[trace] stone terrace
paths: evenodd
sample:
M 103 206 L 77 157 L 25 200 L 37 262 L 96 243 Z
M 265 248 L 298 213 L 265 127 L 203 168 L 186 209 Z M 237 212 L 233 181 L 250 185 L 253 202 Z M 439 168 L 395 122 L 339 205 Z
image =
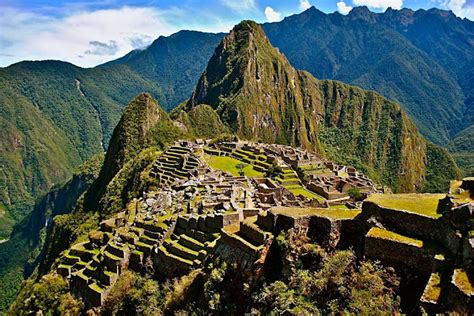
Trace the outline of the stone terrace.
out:
M 156 179 L 152 190 L 131 201 L 123 212 L 102 222 L 99 230 L 90 233 L 87 241 L 74 245 L 61 256 L 56 265 L 57 272 L 68 280 L 74 293 L 82 297 L 88 307 L 100 307 L 106 298 L 110 289 L 125 268 L 141 272 L 151 269 L 156 273 L 165 277 L 179 276 L 200 267 L 217 256 L 230 263 L 237 263 L 250 278 L 257 278 L 264 272 L 266 259 L 274 239 L 282 230 L 296 228 L 326 248 L 353 248 L 359 256 L 381 260 L 389 265 L 406 267 L 420 271 L 427 281 L 424 293 L 418 293 L 421 302 L 429 310 L 438 311 L 454 299 L 467 306 L 472 303 L 472 278 L 474 251 L 474 217 L 473 204 L 466 204 L 464 191 L 458 190 L 463 184 L 457 184 L 455 201 L 442 199 L 440 213 L 435 216 L 404 210 L 394 209 L 370 199 L 362 205 L 350 201 L 349 190 L 353 187 L 366 194 L 375 193 L 375 187 L 371 180 L 351 167 L 340 166 L 297 148 L 287 146 L 242 142 L 228 142 L 212 144 L 208 141 L 181 141 L 169 147 L 153 164 L 149 175 Z M 248 177 L 240 165 L 242 175 L 236 175 L 237 167 L 224 165 L 214 170 L 205 159 L 209 157 L 231 157 L 232 162 L 243 163 L 251 175 L 262 174 L 267 176 Z

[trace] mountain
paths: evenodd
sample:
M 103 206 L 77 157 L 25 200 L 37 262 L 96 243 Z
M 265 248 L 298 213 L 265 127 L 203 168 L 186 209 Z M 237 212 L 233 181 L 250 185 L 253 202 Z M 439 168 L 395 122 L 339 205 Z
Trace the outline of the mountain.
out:
M 457 18 L 453 13 L 436 9 L 413 11 L 409 9 L 396 10 L 388 9 L 385 13 L 372 13 L 365 7 L 356 7 L 346 17 L 337 13 L 325 14 L 313 7 L 302 13 L 285 18 L 282 22 L 263 25 L 265 31 L 273 45 L 279 48 L 295 67 L 309 71 L 318 78 L 336 79 L 376 91 L 388 98 L 400 103 L 415 121 L 422 134 L 430 140 L 440 144 L 445 144 L 460 131 L 473 123 L 472 118 L 468 114 L 472 109 L 472 80 L 465 74 L 472 73 L 474 66 L 474 23 L 466 19 Z
M 92 210 L 97 208 L 100 198 L 108 184 L 127 161 L 133 159 L 139 152 L 142 148 L 146 147 L 150 138 L 149 134 L 153 127 L 163 120 L 169 120 L 169 117 L 150 95 L 146 93 L 142 93 L 133 99 L 125 108 L 122 116 L 112 135 L 104 161 L 103 166 L 96 181 L 92 184 L 92 188 L 85 196 L 85 204 Z
M 474 125 L 472 125 L 461 132 L 446 146 L 456 160 L 458 164 L 464 172 L 464 176 L 474 176 Z
M 23 62 L 0 69 L 0 125 L 6 136 L 0 142 L 0 157 L 3 166 L 0 184 L 0 231 L 0 236 L 7 236 L 13 223 L 30 211 L 34 200 L 54 184 L 65 180 L 75 167 L 93 154 L 103 151 L 108 143 L 123 108 L 134 96 L 144 91 L 149 92 L 168 111 L 187 99 L 191 93 L 215 48 L 224 35 L 187 31 L 182 31 L 168 37 L 160 37 L 146 49 L 134 51 L 121 58 L 91 69 L 85 69 L 59 61 Z M 313 8 L 277 23 L 264 23 L 263 28 L 271 43 L 281 51 L 296 68 L 306 70 L 318 78 L 339 80 L 378 92 L 401 105 L 413 120 L 422 134 L 434 143 L 445 145 L 474 122 L 473 86 L 474 70 L 474 27 L 472 21 L 455 17 L 451 12 L 434 9 L 428 10 L 388 10 L 383 13 L 372 13 L 367 8 L 359 7 L 346 16 L 337 13 L 325 14 Z M 207 114 L 204 107 L 189 114 L 195 117 Z M 460 165 L 468 167 L 465 157 L 455 153 Z M 214 121 L 216 129 L 220 130 L 219 122 Z
M 401 106 L 376 93 L 335 81 L 317 79 L 307 72 L 296 70 L 270 42 L 261 27 L 254 22 L 244 21 L 235 27 L 216 48 L 190 97 L 168 115 L 150 93 L 141 93 L 130 102 L 114 130 L 101 169 L 83 167 L 78 175 L 87 174 L 85 183 L 74 179 L 44 197 L 32 214 L 27 226 L 32 232 L 31 240 L 41 240 L 41 249 L 33 247 L 29 268 L 36 268 L 34 274 L 22 284 L 19 294 L 9 309 L 9 314 L 28 313 L 80 314 L 91 308 L 106 314 L 146 314 L 171 313 L 185 306 L 202 315 L 214 311 L 239 314 L 252 310 L 275 311 L 275 305 L 260 293 L 270 293 L 285 296 L 307 291 L 282 310 L 298 313 L 302 310 L 333 312 L 337 309 L 364 314 L 375 309 L 371 302 L 377 302 L 377 311 L 410 311 L 418 306 L 418 301 L 399 304 L 399 297 L 406 287 L 429 288 L 428 276 L 437 262 L 429 261 L 428 267 L 416 261 L 408 263 L 428 274 L 413 282 L 413 269 L 386 268 L 363 258 L 372 237 L 385 239 L 380 249 L 390 249 L 394 242 L 403 249 L 420 249 L 412 257 L 433 258 L 439 246 L 427 253 L 420 244 L 436 241 L 448 244 L 447 260 L 439 260 L 452 274 L 454 257 L 464 262 L 464 254 L 444 233 L 456 234 L 450 225 L 459 225 L 464 233 L 469 224 L 453 224 L 433 209 L 442 194 L 419 195 L 424 204 L 413 206 L 413 195 L 374 194 L 379 198 L 407 204 L 413 211 L 387 210 L 394 218 L 385 218 L 382 211 L 364 207 L 360 200 L 376 191 L 374 182 L 358 171 L 322 160 L 313 151 L 339 162 L 349 162 L 397 190 L 410 191 L 444 187 L 449 177 L 456 177 L 456 165 L 445 149 L 424 140 Z M 12 269 L 11 259 L 15 259 L 17 274 L 29 248 L 16 248 L 23 256 L 8 248 L 11 255 L 5 258 L 6 266 Z M 318 181 L 321 187 L 338 191 L 336 199 L 317 194 Z M 390 263 L 407 262 L 406 257 L 395 254 Z M 270 143 L 239 142 L 236 137 Z M 210 143 L 198 139 L 212 135 L 216 136 Z M 261 276 L 273 284 L 262 288 Z M 329 285 L 339 279 L 336 293 Z M 48 215 L 55 216 L 40 230 Z M 456 200 L 465 201 L 465 194 L 457 194 Z M 27 229 L 18 226 L 17 232 L 28 233 Z M 374 259 L 384 259 L 380 252 Z M 394 230 L 385 232 L 382 225 Z M 352 190 L 342 191 L 347 184 Z M 292 146 L 276 146 L 273 142 Z M 408 219 L 413 225 L 403 225 Z M 463 242 L 469 237 L 463 233 Z
M 95 155 L 76 169 L 68 181 L 57 185 L 37 200 L 31 212 L 16 225 L 8 241 L 0 245 L 0 311 L 5 310 L 16 295 L 23 279 L 28 277 L 38 266 L 40 262 L 45 266 L 44 260 L 58 255 L 49 253 L 52 247 L 44 248 L 48 233 L 53 217 L 64 214 L 69 214 L 74 210 L 79 199 L 97 177 L 103 161 L 103 155 Z M 65 234 L 64 238 L 57 239 L 56 251 L 60 249 L 59 242 L 67 245 L 67 238 L 74 238 L 74 234 Z M 73 217 L 69 217 L 65 222 L 71 225 Z M 85 221 L 87 217 L 83 216 L 80 221 Z
M 0 68 L 0 125 L 4 136 L 0 141 L 0 158 L 2 165 L 0 181 L 0 238 L 8 236 L 14 223 L 30 212 L 35 199 L 55 184 L 63 182 L 79 164 L 96 153 L 103 152 L 125 105 L 140 92 L 147 91 L 156 97 L 167 110 L 188 97 L 222 35 L 188 31 L 181 31 L 169 37 L 160 37 L 144 51 L 136 51 L 118 60 L 90 69 L 84 69 L 61 61 L 22 62 L 5 68 Z
M 182 112 L 191 112 L 203 104 L 211 107 L 227 130 L 245 139 L 298 146 L 318 152 L 340 163 L 351 164 L 363 170 L 370 176 L 398 191 L 410 191 L 423 189 L 425 176 L 432 168 L 449 170 L 450 174 L 440 180 L 444 185 L 457 176 L 455 164 L 446 151 L 437 154 L 446 156 L 444 167 L 437 165 L 438 159 L 429 161 L 427 145 L 415 126 L 399 105 L 384 98 L 379 94 L 335 81 L 315 79 L 309 72 L 295 70 L 280 52 L 271 45 L 262 28 L 252 21 L 244 21 L 234 28 L 217 47 L 187 104 L 172 113 L 179 122 Z M 191 124 L 191 128 L 196 132 L 196 120 L 181 120 L 182 125 Z

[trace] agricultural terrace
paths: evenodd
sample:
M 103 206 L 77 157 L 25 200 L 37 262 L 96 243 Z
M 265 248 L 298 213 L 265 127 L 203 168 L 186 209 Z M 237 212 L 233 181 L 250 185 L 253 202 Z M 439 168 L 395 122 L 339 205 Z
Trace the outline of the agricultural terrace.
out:
M 413 245 L 420 248 L 423 247 L 423 241 L 419 240 L 398 234 L 394 232 L 384 229 L 382 228 L 374 227 L 370 229 L 370 230 L 367 234 L 367 236 L 390 240 Z
M 382 207 L 399 210 L 403 210 L 435 218 L 441 217 L 436 211 L 439 200 L 446 196 L 443 194 L 371 194 L 365 201 L 374 203 Z
M 215 170 L 220 170 L 231 173 L 234 176 L 239 176 L 239 169 L 236 167 L 240 164 L 245 164 L 246 166 L 242 170 L 245 176 L 250 177 L 263 177 L 264 173 L 255 170 L 252 166 L 234 158 L 226 156 L 204 155 L 204 158 L 211 168 Z
M 284 207 L 276 207 L 272 209 L 272 213 L 285 215 L 293 217 L 306 216 L 315 216 L 324 217 L 333 220 L 338 220 L 353 219 L 362 212 L 359 210 L 353 210 L 337 208 L 328 209 L 322 208 L 312 208 Z

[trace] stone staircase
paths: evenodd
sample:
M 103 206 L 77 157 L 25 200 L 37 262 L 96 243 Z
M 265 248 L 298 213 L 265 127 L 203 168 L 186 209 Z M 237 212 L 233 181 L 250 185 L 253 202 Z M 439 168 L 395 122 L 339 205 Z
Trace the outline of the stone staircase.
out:
M 291 167 L 284 165 L 282 166 L 281 167 L 281 172 L 275 179 L 279 184 L 286 188 L 294 188 L 301 187 L 301 183 L 296 173 Z

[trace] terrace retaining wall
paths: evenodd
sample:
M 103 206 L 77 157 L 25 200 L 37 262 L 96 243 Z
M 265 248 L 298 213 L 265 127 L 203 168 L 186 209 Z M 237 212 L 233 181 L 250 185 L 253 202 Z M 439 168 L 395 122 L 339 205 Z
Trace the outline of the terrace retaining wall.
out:
M 413 236 L 419 239 L 433 241 L 442 245 L 453 254 L 456 254 L 459 248 L 461 240 L 461 236 L 457 235 L 455 231 L 452 229 L 447 221 L 441 218 L 436 219 L 431 217 L 402 210 L 393 209 L 382 207 L 372 202 L 364 202 L 362 208 L 362 216 L 366 221 L 371 217 L 375 217 L 382 221 L 384 225 L 396 231 L 398 231 L 409 236 Z

